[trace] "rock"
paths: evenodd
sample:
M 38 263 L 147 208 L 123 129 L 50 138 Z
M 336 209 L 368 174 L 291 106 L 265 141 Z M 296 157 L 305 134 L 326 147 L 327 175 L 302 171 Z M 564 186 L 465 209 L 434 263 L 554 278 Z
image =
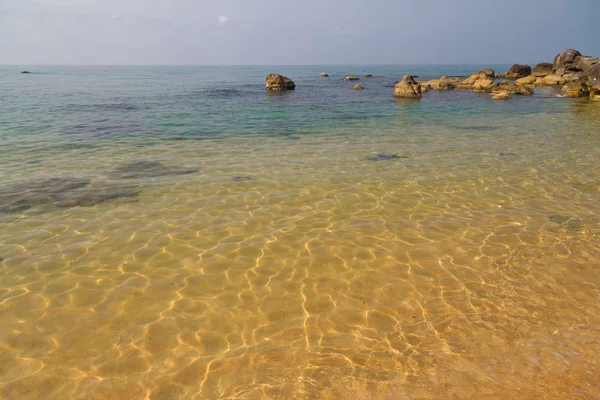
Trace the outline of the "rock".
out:
M 344 78 L 346 79 L 344 80 L 348 81 L 352 81 L 361 80 L 356 76 L 348 76 Z
M 543 77 L 541 81 L 541 85 L 546 86 L 561 86 L 565 84 L 566 84 L 566 79 L 565 79 L 561 76 L 554 74 L 550 74 L 549 76 Z
M 510 79 L 516 79 L 531 75 L 531 66 L 527 65 L 514 64 L 504 76 L 505 78 Z
M 474 90 L 475 88 L 474 86 L 476 81 L 481 80 L 493 80 L 496 76 L 493 69 L 488 68 L 488 69 L 481 70 L 476 72 L 467 78 L 456 85 L 456 89 L 461 90 Z
M 590 90 L 590 100 L 595 101 L 600 101 L 600 88 L 592 87 Z
M 395 91 L 394 96 L 400 98 L 413 98 L 417 99 L 422 97 L 421 85 L 415 81 L 414 76 L 409 75 L 405 75 L 400 82 L 395 85 Z
M 600 63 L 600 59 L 598 58 L 586 56 L 581 56 L 578 61 L 575 67 L 577 70 L 584 71 L 588 70 L 588 69 L 597 64 Z
M 131 179 L 150 178 L 168 176 L 185 175 L 194 173 L 200 170 L 196 168 L 167 167 L 159 162 L 141 160 L 143 161 L 140 161 L 128 163 L 118 166 L 115 170 L 110 172 L 108 176 L 121 179 Z
M 371 78 L 374 76 L 371 74 L 365 74 L 364 77 L 367 78 Z
M 480 79 L 476 81 L 475 81 L 473 85 L 473 91 L 480 92 L 487 92 L 491 91 L 491 87 L 494 83 L 493 80 L 489 79 Z
M 443 75 L 440 79 L 436 80 L 432 80 L 427 83 L 427 86 L 434 90 L 450 90 L 455 89 L 460 82 L 460 78 L 449 78 Z
M 358 84 L 356 85 L 351 89 L 356 90 L 364 90 L 364 87 L 362 85 Z
M 320 76 L 325 77 L 329 77 L 329 75 L 327 73 L 323 72 L 322 73 L 321 71 Z
M 560 69 L 565 69 L 565 71 L 570 70 L 575 70 L 578 61 L 582 54 L 578 51 L 573 49 L 569 49 L 564 52 L 558 54 L 555 58 L 553 64 L 553 71 L 556 71 Z
M 598 88 L 600 91 L 600 63 L 594 65 L 586 70 L 581 74 L 581 81 L 585 83 L 589 88 Z
M 523 86 L 534 85 L 537 79 L 538 78 L 533 75 L 529 75 L 529 76 L 522 78 L 516 80 L 515 83 L 516 85 Z
M 531 74 L 532 76 L 537 77 L 544 77 L 553 73 L 553 63 L 541 62 L 536 65 L 533 70 Z
M 518 84 L 506 81 L 496 82 L 492 84 L 489 88 L 489 90 L 495 93 L 498 92 L 506 92 L 510 94 L 517 95 L 526 95 L 526 96 L 534 94 L 534 90 L 530 87 L 526 87 L 518 85 Z
M 275 91 L 294 90 L 296 86 L 294 82 L 290 78 L 277 74 L 269 74 L 266 78 L 266 90 L 271 91 Z
M 27 71 L 22 71 L 21 74 L 31 74 L 31 72 Z
M 504 91 L 503 91 L 496 94 L 492 97 L 495 100 L 509 100 L 512 98 L 508 92 Z
M 569 82 L 562 87 L 562 92 L 564 92 L 564 97 L 576 98 L 581 97 L 588 97 L 590 93 L 587 87 L 584 83 L 578 82 Z

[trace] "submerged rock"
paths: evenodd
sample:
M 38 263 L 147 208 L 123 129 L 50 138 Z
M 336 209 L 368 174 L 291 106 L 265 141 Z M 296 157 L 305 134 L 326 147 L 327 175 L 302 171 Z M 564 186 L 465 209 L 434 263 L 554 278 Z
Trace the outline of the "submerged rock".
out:
M 495 100 L 509 100 L 512 98 L 508 92 L 507 91 L 503 91 L 496 94 L 492 97 Z
M 417 99 L 422 97 L 421 85 L 415 81 L 414 76 L 409 75 L 405 75 L 400 82 L 395 85 L 395 89 L 394 96 L 398 98 L 412 98 Z
M 534 90 L 530 87 L 521 86 L 515 83 L 510 82 L 506 81 L 496 82 L 491 85 L 489 89 L 493 92 L 501 92 L 505 91 L 513 95 L 524 95 L 528 96 L 534 94 Z
M 362 85 L 358 84 L 356 85 L 351 89 L 356 90 L 363 90 L 365 89 Z
M 294 90 L 296 86 L 294 82 L 290 78 L 283 76 L 279 74 L 269 74 L 266 78 L 266 90 L 271 91 L 275 91 Z
M 166 176 L 191 174 L 200 171 L 196 168 L 177 168 L 167 167 L 160 162 L 148 161 L 138 161 L 124 164 L 118 167 L 113 171 L 109 173 L 109 176 L 122 179 L 129 179 L 146 178 Z
M 374 76 L 371 74 L 365 74 L 364 77 L 367 78 L 371 78 Z
M 352 81 L 361 80 L 356 76 L 351 76 L 353 75 L 345 77 L 345 80 L 348 81 Z
M 29 71 L 22 71 L 21 74 L 31 74 L 31 72 Z
M 405 156 L 401 156 L 393 154 L 374 154 L 376 155 L 366 157 L 367 160 L 372 161 L 387 161 L 401 159 L 405 159 L 409 158 Z
M 239 182 L 244 181 L 248 181 L 252 179 L 251 177 L 245 176 L 235 176 L 237 177 L 233 177 L 233 181 Z

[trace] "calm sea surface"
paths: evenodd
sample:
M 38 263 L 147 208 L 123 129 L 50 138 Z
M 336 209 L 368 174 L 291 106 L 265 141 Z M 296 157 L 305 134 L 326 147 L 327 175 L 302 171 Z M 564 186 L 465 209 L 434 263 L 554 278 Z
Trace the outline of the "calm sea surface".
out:
M 488 95 L 455 91 L 426 93 L 419 103 L 393 100 L 394 83 L 408 72 L 426 79 L 442 75 L 469 75 L 480 66 L 326 67 L 37 67 L 31 75 L 19 74 L 24 67 L 0 67 L 0 399 L 600 399 L 600 105 L 577 99 L 558 99 L 553 89 L 536 89 L 536 95 L 495 103 Z M 263 78 L 272 71 L 292 77 L 298 86 L 295 92 L 267 94 Z M 360 80 L 367 90 L 353 92 L 344 75 L 372 73 L 374 78 Z

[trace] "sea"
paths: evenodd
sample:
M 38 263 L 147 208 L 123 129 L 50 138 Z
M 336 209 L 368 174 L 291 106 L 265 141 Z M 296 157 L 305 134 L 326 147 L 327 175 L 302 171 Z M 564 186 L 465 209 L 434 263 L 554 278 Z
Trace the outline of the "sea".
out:
M 394 99 L 394 84 L 408 73 L 425 80 L 443 76 L 466 76 L 488 65 L 123 67 L 0 66 L 0 398 L 5 399 L 538 399 L 600 399 L 600 103 L 556 97 L 557 89 L 536 87 L 534 96 L 515 96 L 509 101 L 493 101 L 488 94 L 465 91 L 428 91 L 419 101 Z M 265 76 L 277 72 L 295 80 L 295 92 L 266 93 Z M 365 90 L 355 91 L 344 76 L 358 75 Z M 491 65 L 498 72 L 505 72 L 509 65 Z

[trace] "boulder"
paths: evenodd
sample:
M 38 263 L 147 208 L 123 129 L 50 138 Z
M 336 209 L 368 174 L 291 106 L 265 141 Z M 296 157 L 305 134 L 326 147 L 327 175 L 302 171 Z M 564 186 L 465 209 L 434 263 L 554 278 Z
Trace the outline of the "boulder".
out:
M 484 78 L 478 80 L 474 82 L 473 87 L 473 91 L 478 92 L 489 92 L 491 91 L 491 87 L 494 83 L 492 79 L 488 79 Z
M 409 75 L 405 75 L 400 82 L 396 83 L 394 96 L 400 98 L 409 98 L 418 99 L 422 97 L 422 93 L 421 86 L 416 80 L 415 82 L 414 76 Z
M 600 63 L 594 65 L 586 70 L 581 74 L 581 81 L 585 83 L 589 88 L 596 88 L 600 90 Z
M 558 54 L 555 58 L 553 64 L 553 71 L 557 72 L 556 71 L 564 68 L 565 71 L 572 70 L 576 70 L 576 66 L 578 61 L 582 54 L 578 51 L 573 49 L 569 49 L 564 52 Z
M 523 77 L 528 76 L 531 74 L 531 66 L 527 65 L 514 64 L 509 70 L 508 72 L 504 74 L 504 77 L 508 79 L 518 79 Z
M 583 97 L 588 97 L 590 93 L 587 87 L 588 86 L 581 82 L 569 82 L 562 87 L 562 92 L 564 92 L 564 97 L 576 98 Z
M 518 79 L 515 82 L 516 85 L 523 86 L 533 85 L 537 82 L 536 81 L 538 78 L 533 75 L 529 75 L 529 76 Z
M 364 90 L 364 87 L 362 85 L 358 84 L 356 85 L 351 89 L 356 90 Z
M 481 80 L 493 80 L 496 76 L 493 69 L 488 68 L 488 69 L 481 70 L 476 72 L 467 78 L 456 85 L 456 89 L 461 90 L 475 90 L 474 86 L 476 81 Z
M 450 90 L 455 89 L 460 82 L 460 78 L 449 78 L 443 75 L 440 79 L 436 80 L 430 80 L 427 84 L 431 89 L 436 90 Z
M 551 74 L 547 76 L 542 78 L 541 79 L 541 85 L 546 86 L 561 86 L 565 84 L 566 84 L 566 79 L 563 78 L 563 77 L 556 74 Z
M 575 67 L 577 71 L 578 70 L 581 71 L 585 71 L 597 64 L 600 63 L 600 59 L 598 58 L 586 56 L 581 56 L 578 61 Z
M 290 78 L 277 74 L 269 74 L 266 78 L 266 89 L 269 91 L 275 91 L 294 90 L 296 86 L 294 82 Z
M 533 70 L 531 74 L 535 77 L 544 77 L 553 73 L 553 63 L 541 62 L 536 65 Z
M 590 91 L 590 99 L 593 101 L 600 101 L 600 89 L 596 88 L 592 88 Z
M 371 78 L 374 76 L 371 74 L 365 74 L 364 77 L 367 78 Z
M 320 75 L 322 77 L 329 77 L 329 75 L 327 73 L 323 72 L 321 72 Z
M 492 97 L 495 100 L 509 100 L 512 98 L 508 92 L 504 91 L 497 93 Z
M 504 92 L 515 95 L 523 95 L 527 96 L 535 94 L 533 88 L 521 86 L 511 82 L 505 81 L 497 82 L 492 84 L 489 88 L 489 90 L 495 93 Z
M 356 76 L 348 76 L 344 78 L 346 79 L 344 80 L 349 81 L 355 81 L 360 79 Z

